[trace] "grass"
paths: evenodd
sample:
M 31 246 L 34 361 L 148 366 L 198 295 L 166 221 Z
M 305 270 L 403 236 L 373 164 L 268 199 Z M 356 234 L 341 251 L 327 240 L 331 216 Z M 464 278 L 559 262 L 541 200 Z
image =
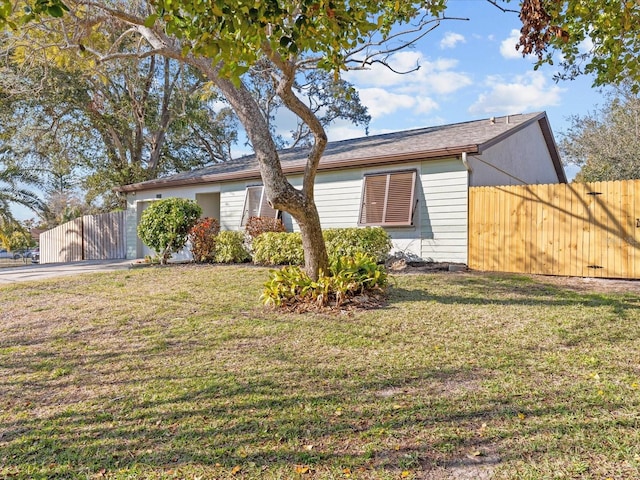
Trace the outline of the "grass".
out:
M 640 478 L 640 298 L 639 294 L 579 291 L 525 276 L 466 274 L 399 275 L 387 306 L 381 310 L 335 315 L 293 315 L 264 310 L 256 302 L 267 272 L 263 268 L 185 266 L 116 272 L 0 286 L 0 478 L 179 478 L 342 479 L 455 478 L 541 479 L 546 478 L 617 479 Z

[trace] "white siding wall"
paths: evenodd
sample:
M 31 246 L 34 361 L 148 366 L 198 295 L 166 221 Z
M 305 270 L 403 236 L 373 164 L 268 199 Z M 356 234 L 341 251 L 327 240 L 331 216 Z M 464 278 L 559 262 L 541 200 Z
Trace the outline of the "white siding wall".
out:
M 467 231 L 467 173 L 459 158 L 447 160 L 418 162 L 391 167 L 360 168 L 333 172 L 320 172 L 316 179 L 315 198 L 323 228 L 357 227 L 361 199 L 363 178 L 366 174 L 415 169 L 418 173 L 417 197 L 419 201 L 414 218 L 414 227 L 387 228 L 396 250 L 422 258 L 437 261 L 449 261 L 466 263 Z M 138 242 L 135 225 L 138 217 L 137 210 L 155 199 L 159 193 L 164 199 L 173 196 L 194 199 L 197 193 L 220 192 L 220 225 L 223 230 L 239 230 L 247 186 L 260 184 L 254 181 L 142 191 L 128 196 L 127 239 L 127 258 L 138 258 L 143 256 Z M 285 214 L 284 222 L 294 231 L 300 230 L 295 221 Z M 296 187 L 301 186 L 301 176 L 294 176 L 288 180 Z M 179 254 L 176 259 L 188 258 L 188 254 Z
M 421 183 L 424 195 L 421 199 L 421 225 L 421 257 L 426 260 L 467 263 L 468 222 L 468 173 L 459 158 L 439 161 L 424 161 L 421 166 Z
M 357 225 L 361 199 L 363 178 L 365 174 L 416 169 L 419 175 L 417 197 L 419 201 L 414 218 L 414 227 L 385 228 L 392 238 L 395 251 L 400 251 L 425 259 L 466 263 L 467 259 L 467 209 L 468 203 L 467 172 L 460 160 L 453 158 L 448 160 L 432 161 L 404 164 L 397 166 L 354 169 L 340 172 L 320 173 L 317 178 L 315 196 L 323 228 L 353 227 Z
M 467 157 L 472 170 L 470 186 L 488 186 L 534 184 L 558 183 L 558 179 L 545 141 L 539 124 L 536 122 L 486 150 L 480 155 Z
M 317 177 L 315 191 L 315 199 L 323 228 L 340 228 L 357 226 L 363 178 L 365 170 L 361 169 L 352 169 L 339 172 L 321 172 Z
M 150 203 L 160 198 L 178 197 L 196 200 L 196 194 L 220 192 L 220 223 L 222 229 L 238 229 L 240 222 L 240 216 L 242 211 L 247 181 L 222 185 L 218 184 L 210 184 L 169 188 L 162 188 L 140 191 L 133 194 L 128 194 L 127 199 L 126 234 L 127 256 L 128 259 L 142 258 L 146 255 L 154 253 L 141 243 L 137 235 L 137 223 L 141 213 Z M 191 258 L 188 251 L 183 251 L 173 256 L 174 260 L 186 260 Z

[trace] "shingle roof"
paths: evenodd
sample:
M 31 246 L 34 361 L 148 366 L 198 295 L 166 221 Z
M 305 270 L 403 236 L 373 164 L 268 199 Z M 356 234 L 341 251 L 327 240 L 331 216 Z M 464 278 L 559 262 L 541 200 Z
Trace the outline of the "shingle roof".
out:
M 546 138 L 553 157 L 558 155 L 552 138 L 545 112 L 536 113 L 521 114 L 411 130 L 333 142 L 328 143 L 320 163 L 319 170 L 346 168 L 361 165 L 385 164 L 420 159 L 444 157 L 464 153 L 476 153 L 536 121 L 544 122 L 550 138 Z M 260 177 L 257 160 L 254 154 L 226 162 L 153 180 L 121 187 L 117 190 L 125 192 L 149 189 L 165 186 L 173 186 L 243 179 L 251 179 Z M 298 173 L 304 170 L 308 148 L 294 148 L 280 151 L 279 156 L 285 173 Z M 556 171 L 563 171 L 555 157 Z

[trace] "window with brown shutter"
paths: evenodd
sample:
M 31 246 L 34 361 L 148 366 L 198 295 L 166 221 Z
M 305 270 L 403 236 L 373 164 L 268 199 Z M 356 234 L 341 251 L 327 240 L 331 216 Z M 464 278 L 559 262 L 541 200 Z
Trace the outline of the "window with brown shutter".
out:
M 393 172 L 382 174 L 367 175 L 364 177 L 362 199 L 358 225 L 377 226 L 413 226 L 412 219 L 416 201 L 415 196 L 416 170 L 412 171 Z
M 247 187 L 243 212 L 241 223 L 241 226 L 245 226 L 250 217 L 267 217 L 276 218 L 278 215 L 278 211 L 273 209 L 269 204 L 263 186 L 254 186 L 250 187 Z

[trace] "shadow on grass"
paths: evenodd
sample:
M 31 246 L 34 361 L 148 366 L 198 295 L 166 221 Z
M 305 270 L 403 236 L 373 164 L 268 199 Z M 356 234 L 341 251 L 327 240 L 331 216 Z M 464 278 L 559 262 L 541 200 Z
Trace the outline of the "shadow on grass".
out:
M 561 432 L 582 429 L 576 439 L 567 438 L 563 441 L 579 445 L 581 437 L 616 428 L 636 428 L 636 421 L 603 416 L 597 421 L 577 423 L 566 391 L 532 393 L 524 407 L 521 396 L 488 392 L 481 386 L 485 372 L 470 370 L 433 370 L 416 366 L 378 380 L 362 381 L 357 390 L 317 378 L 307 379 L 320 385 L 316 391 L 292 389 L 286 376 L 261 376 L 257 370 L 240 379 L 220 371 L 210 376 L 169 375 L 145 380 L 144 372 L 118 386 L 123 393 L 118 396 L 95 396 L 89 400 L 71 399 L 63 409 L 47 410 L 63 399 L 47 402 L 46 392 L 66 387 L 64 382 L 53 380 L 28 387 L 45 397 L 5 400 L 4 409 L 15 412 L 11 420 L 6 413 L 0 418 L 0 457 L 5 473 L 20 478 L 67 478 L 118 471 L 131 473 L 168 470 L 196 465 L 206 468 L 227 468 L 242 465 L 257 472 L 270 468 L 288 469 L 295 465 L 346 467 L 398 471 L 410 468 L 427 470 L 437 465 L 462 465 L 469 449 L 493 449 L 512 434 L 501 434 L 500 438 L 477 435 L 481 425 L 495 421 L 521 423 L 516 429 L 521 436 L 557 435 Z M 98 392 L 104 386 L 97 376 L 93 382 L 76 387 Z M 85 364 L 98 364 L 106 360 L 101 354 L 76 360 Z M 4 368 L 21 371 L 30 369 L 16 358 Z M 305 374 L 290 364 L 288 374 L 299 379 Z M 518 453 L 499 452 L 501 460 L 517 458 Z M 104 382 L 112 386 L 113 372 L 105 371 Z M 613 411 L 625 407 L 621 404 L 609 403 L 607 409 Z M 556 404 L 547 404 L 548 396 L 564 399 Z M 155 354 L 149 350 L 135 353 L 150 358 Z M 135 389 L 146 381 L 149 392 Z M 527 418 L 526 424 L 517 418 L 521 411 Z M 463 385 L 462 389 L 452 390 L 451 385 Z M 550 426 L 544 418 L 557 419 Z M 495 455 L 485 461 L 497 463 Z M 597 403 L 583 408 L 601 408 Z M 175 387 L 162 389 L 162 384 Z
M 246 349 L 227 361 L 242 364 L 228 367 L 213 354 L 214 363 L 195 372 L 179 364 L 182 357 L 195 355 L 201 344 L 182 341 L 143 347 L 132 343 L 107 351 L 73 350 L 72 344 L 80 339 L 80 333 L 59 334 L 55 341 L 70 344 L 69 349 L 54 350 L 43 324 L 40 331 L 25 335 L 15 332 L 14 342 L 0 342 L 0 347 L 23 346 L 28 352 L 2 357 L 0 385 L 0 475 L 21 478 L 84 478 L 88 476 L 161 477 L 165 471 L 197 467 L 207 471 L 203 478 L 227 476 L 233 467 L 240 464 L 248 475 L 259 478 L 266 469 L 286 472 L 294 479 L 293 465 L 308 465 L 314 468 L 380 469 L 396 477 L 404 469 L 427 471 L 438 466 L 475 466 L 483 460 L 467 458 L 472 449 L 498 453 L 486 456 L 486 465 L 520 459 L 523 452 L 502 447 L 507 442 L 533 437 L 563 442 L 563 452 L 582 450 L 584 438 L 604 438 L 613 431 L 637 429 L 637 417 L 612 414 L 639 406 L 619 396 L 606 400 L 595 394 L 576 402 L 581 386 L 532 385 L 526 396 L 507 390 L 487 371 L 475 366 L 453 368 L 443 365 L 438 368 L 407 362 L 358 378 L 359 370 L 320 357 L 314 365 L 298 363 L 294 350 L 260 349 L 261 344 L 248 342 Z M 455 295 L 441 293 L 425 278 L 418 287 L 392 289 L 389 310 L 404 302 L 440 303 L 446 305 L 557 306 L 611 307 L 614 313 L 635 313 L 638 298 L 587 294 L 579 294 L 523 279 L 451 279 L 459 285 Z M 543 455 L 547 447 L 541 440 L 529 455 Z M 230 336 L 225 340 L 235 346 L 246 336 Z M 82 334 L 104 335 L 99 326 Z M 33 346 L 41 346 L 45 350 L 28 353 Z M 273 369 L 262 368 L 264 363 L 276 365 Z
M 612 294 L 590 293 L 581 293 L 537 281 L 529 277 L 515 276 L 494 276 L 452 277 L 447 283 L 458 286 L 463 293 L 459 295 L 442 294 L 434 293 L 429 284 L 429 276 L 425 275 L 420 282 L 424 287 L 408 289 L 396 286 L 391 288 L 390 303 L 403 302 L 425 302 L 433 301 L 444 304 L 471 305 L 510 305 L 551 307 L 558 306 L 580 306 L 591 308 L 604 306 L 611 307 L 615 314 L 624 316 L 628 310 L 640 310 L 640 293 Z

